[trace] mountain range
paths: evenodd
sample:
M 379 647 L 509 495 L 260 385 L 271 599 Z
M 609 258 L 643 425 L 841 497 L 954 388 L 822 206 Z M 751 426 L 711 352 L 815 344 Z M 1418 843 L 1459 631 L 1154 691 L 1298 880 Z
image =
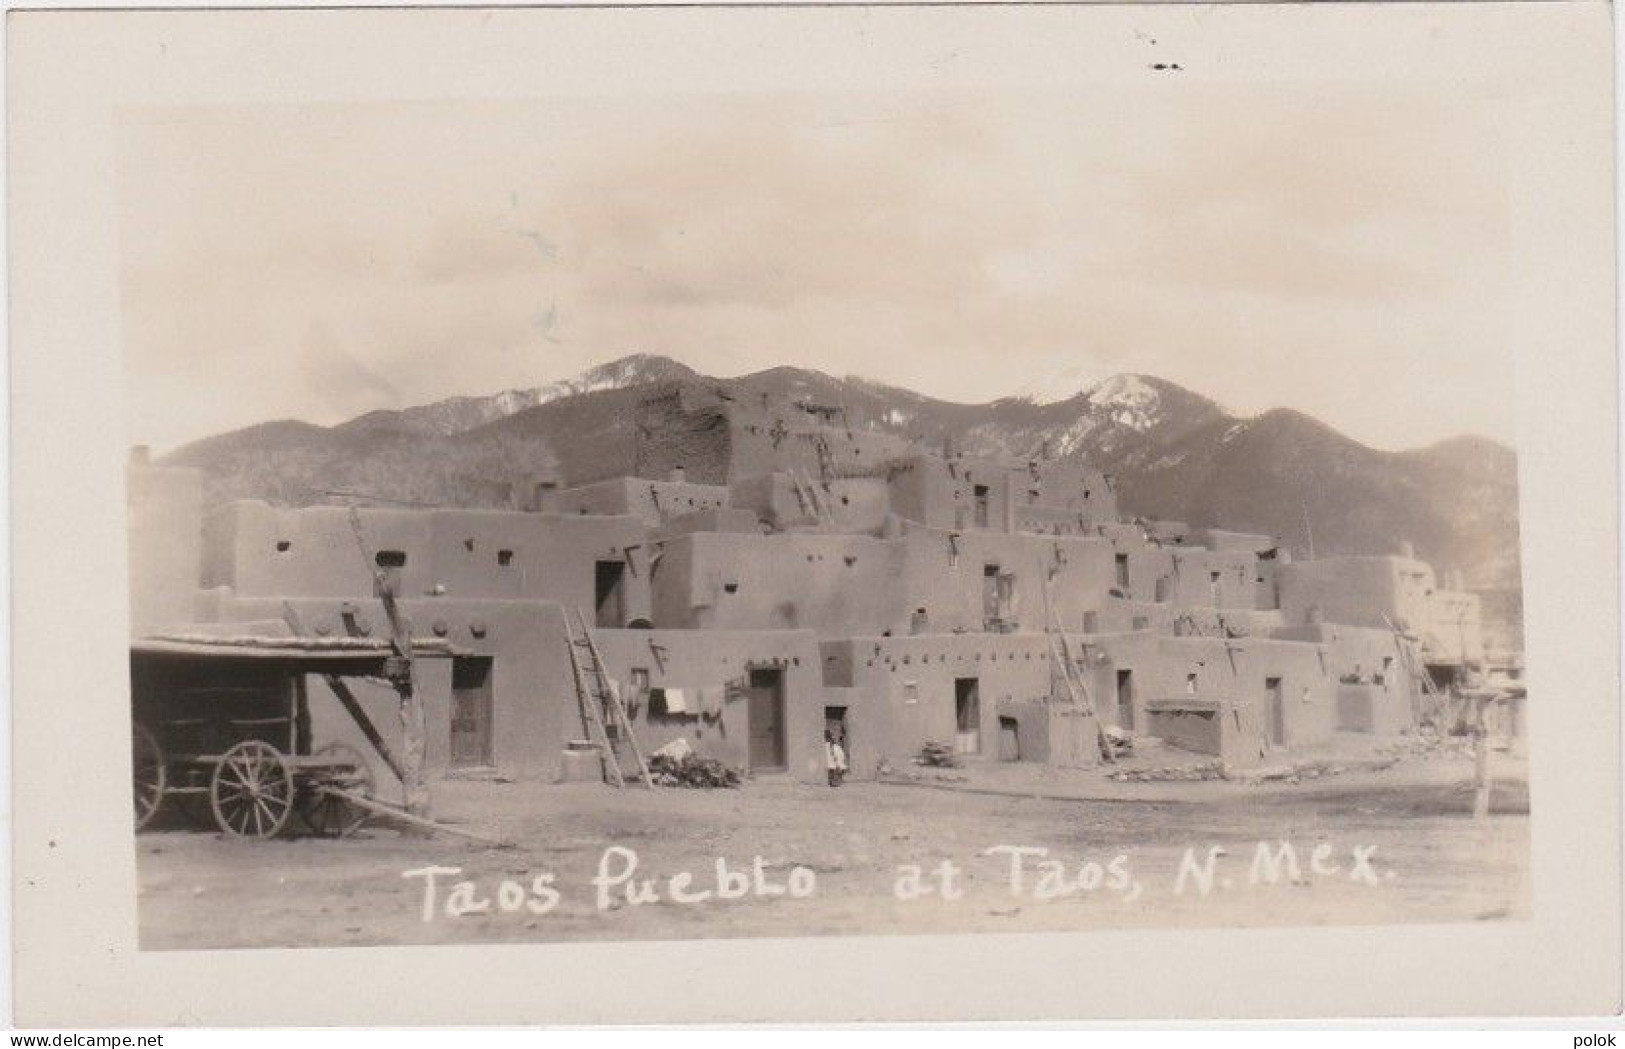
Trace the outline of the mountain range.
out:
M 1008 398 L 975 405 L 939 401 L 898 387 L 785 366 L 734 378 L 710 378 L 664 356 L 636 355 L 595 367 L 570 380 L 482 397 L 460 397 L 393 411 L 375 411 L 329 428 L 293 421 L 268 423 L 192 442 L 162 460 L 203 469 L 210 504 L 245 497 L 298 506 L 350 497 L 422 505 L 507 506 L 511 484 L 554 470 L 566 485 L 632 473 L 635 409 L 651 384 L 677 381 L 718 386 L 737 396 L 762 395 L 841 406 L 848 421 L 979 454 L 1081 457 L 1115 475 L 1123 514 L 1276 535 L 1297 555 L 1393 553 L 1409 542 L 1420 556 L 1503 606 L 1519 589 L 1517 466 L 1513 450 L 1488 439 L 1463 436 L 1410 451 L 1386 452 L 1367 447 L 1302 413 L 1281 408 L 1250 418 L 1232 416 L 1211 400 L 1171 382 L 1143 375 L 1117 375 L 1062 398 Z

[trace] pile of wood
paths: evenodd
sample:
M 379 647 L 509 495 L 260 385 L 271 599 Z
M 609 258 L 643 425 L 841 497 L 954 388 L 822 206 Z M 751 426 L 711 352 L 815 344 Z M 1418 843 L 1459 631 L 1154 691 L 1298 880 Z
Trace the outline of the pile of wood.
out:
M 952 746 L 934 741 L 927 741 L 922 747 L 919 753 L 914 759 L 915 764 L 924 766 L 935 767 L 956 768 L 960 766 L 960 759 Z
M 1119 770 L 1108 774 L 1107 778 L 1117 782 L 1165 782 L 1217 780 L 1226 778 L 1223 761 L 1215 760 L 1191 765 Z
M 715 759 L 701 757 L 691 752 L 678 756 L 657 752 L 651 756 L 648 763 L 651 776 L 655 785 L 660 786 L 707 789 L 724 788 L 737 788 L 741 781 L 740 772 Z

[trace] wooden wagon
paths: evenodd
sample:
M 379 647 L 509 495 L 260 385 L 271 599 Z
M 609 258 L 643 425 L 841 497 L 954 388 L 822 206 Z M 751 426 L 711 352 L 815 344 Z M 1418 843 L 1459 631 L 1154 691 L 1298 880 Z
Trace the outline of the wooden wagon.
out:
M 323 677 L 385 764 L 399 776 L 398 764 L 343 681 L 348 678 L 387 679 L 400 675 L 390 643 L 367 638 L 223 637 L 187 635 L 137 640 L 131 647 L 132 715 L 132 780 L 136 829 L 144 827 L 172 802 L 209 818 L 222 832 L 234 837 L 269 838 L 289 830 L 296 814 L 311 832 L 330 837 L 350 833 L 381 806 L 375 803 L 376 783 L 367 756 L 347 742 L 314 742 L 307 684 L 310 675 Z M 415 656 L 452 655 L 443 642 L 420 644 Z

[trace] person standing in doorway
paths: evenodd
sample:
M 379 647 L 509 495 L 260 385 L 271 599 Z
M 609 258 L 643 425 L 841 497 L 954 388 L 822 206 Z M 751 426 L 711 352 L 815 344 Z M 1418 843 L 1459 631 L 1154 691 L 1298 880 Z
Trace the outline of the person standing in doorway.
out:
M 843 745 L 833 730 L 827 728 L 824 735 L 828 781 L 830 787 L 839 787 L 843 777 L 847 770 L 847 759 Z

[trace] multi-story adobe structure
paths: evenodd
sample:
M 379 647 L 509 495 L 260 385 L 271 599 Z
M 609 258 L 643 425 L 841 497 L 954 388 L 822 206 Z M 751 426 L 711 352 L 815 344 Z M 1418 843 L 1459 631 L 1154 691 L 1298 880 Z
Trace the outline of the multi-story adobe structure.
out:
M 780 772 L 812 782 L 824 777 L 823 729 L 840 722 L 857 777 L 906 761 L 930 740 L 985 759 L 1093 765 L 1102 725 L 1154 736 L 1242 767 L 1343 731 L 1390 734 L 1413 728 L 1426 674 L 1437 684 L 1483 656 L 1475 597 L 1438 587 L 1431 568 L 1407 554 L 1294 562 L 1270 537 L 1121 519 L 1110 476 L 1072 461 L 1003 461 L 930 448 L 856 425 L 817 405 L 735 400 L 697 383 L 657 388 L 640 409 L 634 476 L 536 490 L 526 510 L 360 508 L 359 522 L 375 564 L 364 563 L 347 506 L 283 508 L 248 500 L 204 511 L 196 472 L 132 463 L 130 475 L 132 613 L 135 636 L 286 636 L 294 622 L 316 636 L 372 636 L 386 630 L 375 573 L 386 575 L 414 636 L 437 639 L 452 656 L 420 667 L 429 774 L 492 774 L 550 782 L 580 767 L 567 756 L 584 734 L 565 613 L 581 609 L 645 749 L 683 738 L 696 750 L 757 774 Z M 307 683 L 315 733 L 348 740 L 357 732 L 318 679 Z M 377 725 L 392 725 L 393 690 L 357 688 Z

